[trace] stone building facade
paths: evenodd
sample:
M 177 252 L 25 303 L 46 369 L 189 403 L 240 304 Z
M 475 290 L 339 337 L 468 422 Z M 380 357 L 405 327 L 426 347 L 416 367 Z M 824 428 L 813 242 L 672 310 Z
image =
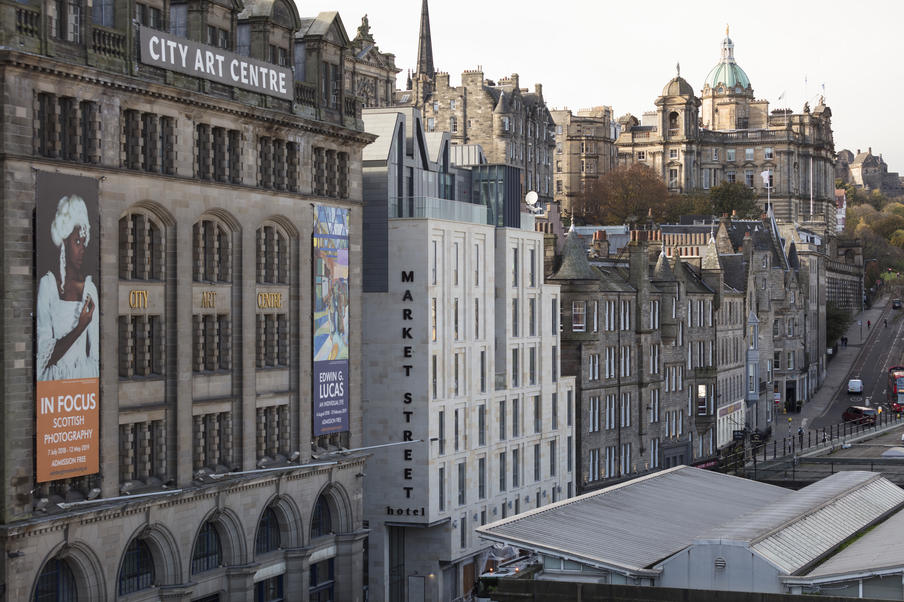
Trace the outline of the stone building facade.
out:
M 611 107 L 601 106 L 582 110 L 575 113 L 568 109 L 552 110 L 551 115 L 555 125 L 556 144 L 554 158 L 554 189 L 553 198 L 566 215 L 571 215 L 573 201 L 587 189 L 601 176 L 616 166 L 617 152 L 614 143 L 618 135 L 618 124 L 613 118 Z
M 535 84 L 533 91 L 520 87 L 519 75 L 515 73 L 496 82 L 485 78 L 482 68 L 461 73 L 461 86 L 451 86 L 449 74 L 434 69 L 427 1 L 423 1 L 420 25 L 418 63 L 415 73 L 409 76 L 408 90 L 397 92 L 397 104 L 417 107 L 422 113 L 427 132 L 449 132 L 454 145 L 480 145 L 489 163 L 511 165 L 521 169 L 522 198 L 529 191 L 535 191 L 543 203 L 553 199 L 552 175 L 552 157 L 555 146 L 554 123 L 544 100 L 541 84 Z
M 843 276 L 827 257 L 826 242 L 814 233 L 777 224 L 770 216 L 759 220 L 723 220 L 719 222 L 663 225 L 631 232 L 631 241 L 622 253 L 609 252 L 604 242 L 595 240 L 588 256 L 575 231 L 569 234 L 550 281 L 562 285 L 562 371 L 576 376 L 577 419 L 576 438 L 582 489 L 593 489 L 629 475 L 685 463 L 710 467 L 752 438 L 764 441 L 776 428 L 776 415 L 795 411 L 808 400 L 825 378 L 827 281 Z
M 396 67 L 394 54 L 381 52 L 371 32 L 367 15 L 363 16 L 361 24 L 357 30 L 355 38 L 350 41 L 350 51 L 345 63 L 345 89 L 354 91 L 364 107 L 385 107 L 393 104 L 396 88 L 396 76 L 402 70 Z
M 872 149 L 868 148 L 865 153 L 858 149 L 856 155 L 846 148 L 838 152 L 835 170 L 836 178 L 867 191 L 877 190 L 889 197 L 896 197 L 904 194 L 904 185 L 898 172 L 888 172 L 888 166 L 881 154 L 877 155 L 872 154 Z
M 364 154 L 365 242 L 368 275 L 365 280 L 365 438 L 370 446 L 401 439 L 408 445 L 373 450 L 365 478 L 366 511 L 369 527 L 370 600 L 453 600 L 469 596 L 476 578 L 495 564 L 488 545 L 474 534 L 474 528 L 500 518 L 541 507 L 574 494 L 573 453 L 574 379 L 559 374 L 558 286 L 543 282 L 543 234 L 533 231 L 533 221 L 520 213 L 520 190 L 505 194 L 503 215 L 522 219 L 502 226 L 489 213 L 483 193 L 470 197 L 469 171 L 449 166 L 450 134 L 426 133 L 416 108 L 365 110 L 366 128 L 380 137 Z
M 361 393 L 362 186 L 360 153 L 373 137 L 364 133 L 359 103 L 341 89 L 345 36 L 337 17 L 329 20 L 325 39 L 305 39 L 295 4 L 272 0 L 244 3 L 135 4 L 116 1 L 88 5 L 78 2 L 0 4 L 0 73 L 3 95 L 3 265 L 2 462 L 0 597 L 4 600 L 363 600 L 364 592 L 363 471 Z M 36 382 L 35 263 L 43 236 L 35 233 L 36 180 L 47 172 L 62 180 L 76 176 L 96 181 L 99 228 L 88 241 L 99 253 L 99 471 L 88 476 L 37 482 Z M 349 367 L 347 429 L 314 436 L 311 309 L 314 302 L 312 243 L 316 206 L 349 211 L 348 331 Z M 176 62 L 180 47 L 198 49 L 203 73 L 197 76 L 149 64 L 167 46 Z M 259 90 L 218 77 L 217 61 L 269 74 Z M 296 55 L 298 80 L 276 78 Z
M 663 179 L 671 191 L 681 193 L 706 190 L 723 182 L 741 182 L 756 190 L 764 206 L 768 196 L 778 221 L 805 223 L 822 234 L 835 231 L 834 190 L 834 146 L 831 125 L 831 109 L 821 100 L 812 110 L 807 104 L 799 114 L 787 109 L 769 110 L 768 101 L 756 99 L 750 81 L 735 60 L 733 40 L 726 36 L 722 43 L 722 57 L 707 77 L 699 98 L 692 87 L 680 74 L 667 83 L 657 100 L 655 110 L 644 114 L 640 120 L 629 114 L 620 119 L 621 132 L 616 142 L 619 165 L 642 163 L 654 169 Z M 761 176 L 764 171 L 772 173 L 768 189 Z

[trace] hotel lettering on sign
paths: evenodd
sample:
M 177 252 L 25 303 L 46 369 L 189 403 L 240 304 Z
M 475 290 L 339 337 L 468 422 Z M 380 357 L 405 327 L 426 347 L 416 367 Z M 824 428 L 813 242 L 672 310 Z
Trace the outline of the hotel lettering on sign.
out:
M 400 335 L 402 361 L 401 365 L 403 381 L 400 407 L 401 441 L 410 443 L 402 447 L 402 461 L 400 473 L 405 500 L 412 500 L 414 489 L 414 434 L 412 428 L 415 413 L 414 396 L 408 385 L 413 375 L 414 346 L 413 345 L 412 324 L 414 320 L 413 297 L 410 288 L 405 288 L 401 300 L 402 307 L 400 311 L 401 323 Z M 386 506 L 387 516 L 426 517 L 425 507 L 398 507 Z M 402 270 L 401 275 L 403 286 L 414 283 L 415 272 Z

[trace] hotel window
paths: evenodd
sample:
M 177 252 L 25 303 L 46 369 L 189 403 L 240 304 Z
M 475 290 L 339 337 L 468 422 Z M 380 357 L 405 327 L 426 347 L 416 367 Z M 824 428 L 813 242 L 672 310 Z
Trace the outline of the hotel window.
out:
M 529 309 L 528 316 L 529 336 L 536 336 L 536 298 L 532 296 L 529 300 Z
M 677 159 L 678 157 L 678 150 L 676 149 L 670 149 L 669 152 L 669 158 L 672 159 Z
M 475 243 L 474 246 L 474 287 L 479 286 L 480 282 L 480 248 L 479 244 Z
M 458 463 L 457 467 L 458 481 L 458 505 L 460 506 L 466 504 L 466 465 L 464 461 Z
M 754 149 L 752 148 L 746 148 L 745 151 L 745 161 L 753 161 L 754 159 Z
M 557 393 L 551 393 L 551 428 L 555 431 L 558 427 L 558 401 Z
M 475 340 L 480 338 L 480 315 L 479 298 L 474 298 L 474 325 L 475 327 L 474 332 L 474 336 Z
M 438 317 L 437 310 L 437 298 L 435 297 L 431 299 L 431 341 L 437 341 L 437 321 Z
M 732 170 L 728 171 L 726 171 L 725 175 L 726 181 L 727 183 L 732 184 L 736 182 L 736 172 Z
M 445 452 L 445 411 L 441 409 L 438 413 L 438 450 L 440 455 L 443 455 Z
M 455 340 L 459 340 L 459 299 L 454 297 L 453 302 L 453 336 Z
M 512 301 L 512 335 L 516 337 L 519 336 L 519 322 L 518 299 L 514 298 Z
M 456 396 L 460 395 L 460 353 L 455 353 L 453 356 L 453 367 L 454 371 L 453 382 L 453 394 Z M 457 427 L 457 420 L 456 425 Z M 457 413 L 456 416 L 457 419 Z
M 532 346 L 528 348 L 529 354 L 529 385 L 536 385 L 536 348 Z
M 719 150 L 717 149 L 712 149 L 712 160 L 714 161 L 718 161 L 719 159 Z
M 735 149 L 726 149 L 726 160 L 729 162 L 734 162 L 735 160 Z
M 541 480 L 541 448 L 539 442 L 538 444 L 534 444 L 533 449 L 534 478 L 532 479 L 536 482 Z
M 754 174 L 752 170 L 745 170 L 745 185 L 750 188 L 754 188 Z
M 432 381 L 432 398 L 437 400 L 438 388 L 438 359 L 436 354 L 432 354 L 432 359 L 431 373 Z
M 506 452 L 499 452 L 499 491 L 505 491 L 507 486 L 507 477 L 506 456 Z M 502 506 L 505 508 L 505 505 Z
M 480 353 L 480 392 L 486 392 L 486 372 L 487 368 L 486 363 L 486 350 L 482 349 Z
M 504 400 L 500 400 L 498 408 L 498 416 L 499 436 L 499 440 L 502 441 L 506 439 L 506 430 L 507 432 L 506 421 L 507 416 L 506 401 Z
M 558 365 L 557 346 L 553 345 L 551 348 L 551 382 L 558 382 Z
M 519 374 L 520 370 L 519 363 L 519 349 L 515 348 L 512 351 L 512 366 L 511 383 L 513 387 L 519 387 Z
M 551 298 L 551 321 L 550 319 L 551 326 L 551 333 L 554 337 L 559 334 L 559 327 L 558 323 L 559 319 L 558 303 L 556 298 Z
M 549 440 L 549 472 L 551 477 L 556 476 L 557 470 L 556 471 L 557 457 L 556 440 Z
M 486 499 L 486 458 L 481 456 L 478 460 L 478 499 Z
M 542 413 L 541 396 L 537 395 L 533 397 L 534 428 L 534 433 L 539 434 L 541 430 L 542 424 Z
M 520 486 L 520 477 L 521 461 L 520 448 L 512 449 L 512 485 L 514 489 Z M 518 511 L 516 507 L 516 514 Z
M 520 436 L 521 427 L 520 404 L 520 399 L 512 399 L 512 437 L 516 438 Z
M 636 156 L 638 161 L 645 161 L 646 159 L 646 152 L 644 151 L 637 151 Z
M 459 286 L 459 263 L 460 259 L 459 254 L 459 243 L 455 242 L 453 245 L 453 286 Z
M 529 268 L 529 287 L 536 287 L 536 249 L 532 248 L 530 249 Z
M 438 469 L 438 503 L 440 512 L 445 510 L 445 468 L 441 466 Z
M 519 257 L 518 248 L 514 247 L 512 250 L 512 286 L 517 288 L 519 279 Z
M 585 325 L 586 301 L 573 301 L 572 314 L 572 332 L 585 332 Z
M 482 446 L 486 444 L 486 406 L 482 404 L 483 405 L 478 406 L 478 445 Z
M 438 276 L 438 240 L 432 240 L 432 252 L 431 259 L 432 263 L 431 272 L 431 284 L 436 285 Z

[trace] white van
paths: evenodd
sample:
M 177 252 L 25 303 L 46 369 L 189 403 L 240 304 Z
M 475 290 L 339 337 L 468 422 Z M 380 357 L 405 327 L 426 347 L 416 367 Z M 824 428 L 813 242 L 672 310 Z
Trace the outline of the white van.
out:
M 863 385 L 862 380 L 858 378 L 849 379 L 847 393 L 850 394 L 862 394 L 863 390 Z

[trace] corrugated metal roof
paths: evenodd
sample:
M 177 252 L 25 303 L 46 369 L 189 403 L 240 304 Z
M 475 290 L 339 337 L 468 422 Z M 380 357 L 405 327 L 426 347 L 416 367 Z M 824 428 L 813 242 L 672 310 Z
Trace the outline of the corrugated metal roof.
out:
M 807 567 L 826 553 L 865 527 L 878 520 L 904 503 L 904 491 L 878 474 L 861 471 L 844 471 L 831 476 L 798 491 L 790 493 L 769 505 L 709 532 L 703 539 L 742 542 L 747 542 L 752 550 L 787 574 L 793 574 Z
M 904 567 L 904 511 L 899 511 L 876 528 L 808 573 L 805 577 L 822 578 L 827 576 L 877 571 L 895 567 Z
M 712 526 L 750 512 L 786 494 L 787 490 L 776 486 L 705 470 L 682 466 L 547 506 L 478 528 L 478 532 L 492 540 L 552 551 L 593 564 L 633 570 L 642 570 L 679 551 Z

